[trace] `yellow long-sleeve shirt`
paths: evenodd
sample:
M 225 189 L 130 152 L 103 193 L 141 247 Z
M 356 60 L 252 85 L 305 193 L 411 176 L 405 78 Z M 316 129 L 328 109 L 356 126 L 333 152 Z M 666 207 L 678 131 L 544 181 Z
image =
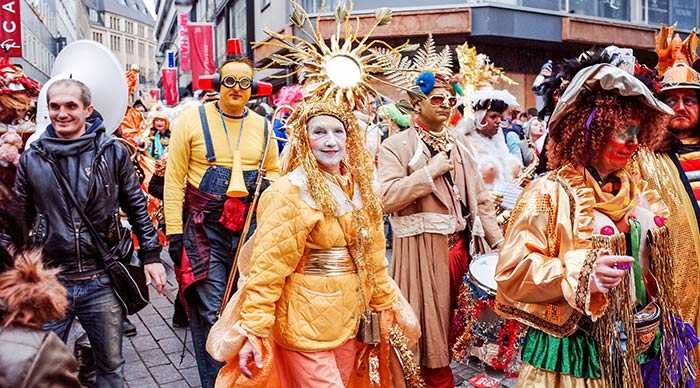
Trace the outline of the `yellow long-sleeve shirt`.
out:
M 199 114 L 198 107 L 189 108 L 179 116 L 173 129 L 169 147 L 169 158 L 165 176 L 164 197 L 164 206 L 167 234 L 181 234 L 183 225 L 182 212 L 185 178 L 189 184 L 198 187 L 207 169 L 213 165 L 232 168 L 233 158 L 219 112 L 214 103 L 204 105 L 216 159 L 212 164 L 207 161 L 205 139 Z M 242 171 L 256 170 L 264 148 L 264 118 L 253 111 L 249 110 L 244 122 L 240 144 Z M 263 165 L 266 170 L 266 176 L 273 180 L 280 177 L 277 142 L 271 139 Z M 242 120 L 224 116 L 231 147 L 235 151 Z M 268 131 L 272 132 L 272 127 L 268 126 Z

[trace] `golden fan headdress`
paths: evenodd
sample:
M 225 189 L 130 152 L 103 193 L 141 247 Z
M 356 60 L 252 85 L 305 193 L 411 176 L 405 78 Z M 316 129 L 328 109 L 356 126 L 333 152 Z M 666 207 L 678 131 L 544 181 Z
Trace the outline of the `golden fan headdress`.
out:
M 283 78 L 298 74 L 302 77 L 306 91 L 314 97 L 323 100 L 332 98 L 337 105 L 347 103 L 351 109 L 358 105 L 365 106 L 369 101 L 371 95 L 380 95 L 371 85 L 372 81 L 387 83 L 378 77 L 395 68 L 399 61 L 393 59 L 401 57 L 400 51 L 408 49 L 407 43 L 395 48 L 380 40 L 368 40 L 369 36 L 380 26 L 390 23 L 392 14 L 389 8 L 380 8 L 375 11 L 375 21 L 363 38 L 358 37 L 360 26 L 359 17 L 356 24 L 351 23 L 352 1 L 347 9 L 345 3 L 339 4 L 334 13 L 336 24 L 336 33 L 329 38 L 331 44 L 326 44 L 320 28 L 320 17 L 316 18 L 315 27 L 307 13 L 297 2 L 292 1 L 292 13 L 289 19 L 301 36 L 282 34 L 267 29 L 263 31 L 274 39 L 258 44 L 275 46 L 287 52 L 282 54 L 273 54 L 268 57 L 273 62 L 262 69 L 270 67 L 274 64 L 297 67 L 294 72 L 275 78 Z
M 477 103 L 474 100 L 475 92 L 481 89 L 490 88 L 499 83 L 503 82 L 509 85 L 517 85 L 517 82 L 506 76 L 505 72 L 502 68 L 495 66 L 487 55 L 483 54 L 478 54 L 475 47 L 470 47 L 467 42 L 456 48 L 457 56 L 460 68 L 458 77 L 458 81 L 464 94 L 465 105 L 464 116 L 471 116 L 473 112 L 472 103 Z M 517 103 L 513 104 L 508 100 L 507 102 L 509 106 L 517 105 Z
M 406 56 L 399 58 L 390 58 L 388 53 L 384 53 L 387 62 L 399 62 L 395 67 L 387 72 L 387 77 L 388 81 L 405 89 L 411 88 L 415 85 L 415 81 L 421 73 L 428 71 L 442 75 L 448 80 L 452 75 L 452 54 L 450 48 L 446 45 L 439 53 L 436 49 L 432 34 L 429 34 L 425 43 L 416 52 L 412 57 Z
M 693 63 L 698 60 L 697 47 L 700 42 L 694 29 L 683 42 L 678 33 L 674 33 L 677 24 L 667 27 L 662 24 L 659 34 L 656 37 L 656 50 L 659 60 L 656 68 L 662 84 L 662 91 L 679 88 L 689 88 L 700 89 L 700 74 L 692 68 Z

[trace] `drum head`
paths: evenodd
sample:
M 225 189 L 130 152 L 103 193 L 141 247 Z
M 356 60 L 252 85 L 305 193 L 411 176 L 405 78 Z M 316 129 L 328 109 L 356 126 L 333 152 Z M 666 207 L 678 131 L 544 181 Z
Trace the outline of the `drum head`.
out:
M 498 258 L 498 253 L 491 253 L 477 256 L 471 261 L 469 268 L 469 277 L 476 283 L 475 285 L 491 295 L 495 295 L 497 286 L 495 279 L 496 266 Z

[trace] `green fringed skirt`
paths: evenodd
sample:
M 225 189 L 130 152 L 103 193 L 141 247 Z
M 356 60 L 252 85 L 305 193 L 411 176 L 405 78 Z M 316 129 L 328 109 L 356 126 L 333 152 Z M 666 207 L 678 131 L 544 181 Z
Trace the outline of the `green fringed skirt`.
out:
M 601 366 L 596 343 L 593 338 L 580 331 L 564 338 L 558 338 L 531 327 L 528 331 L 521 355 L 522 361 L 537 368 L 549 371 L 573 376 L 578 378 L 595 379 L 602 377 Z

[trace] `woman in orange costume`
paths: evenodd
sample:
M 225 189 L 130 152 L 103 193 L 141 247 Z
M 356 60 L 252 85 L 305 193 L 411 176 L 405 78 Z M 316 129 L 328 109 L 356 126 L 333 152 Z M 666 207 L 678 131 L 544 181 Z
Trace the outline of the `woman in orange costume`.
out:
M 361 132 L 353 115 L 346 107 L 320 101 L 304 101 L 290 117 L 289 126 L 293 135 L 289 173 L 269 187 L 261 198 L 258 216 L 258 228 L 247 248 L 252 245 L 252 263 L 243 258 L 240 265 L 244 285 L 212 330 L 208 342 L 208 351 L 216 358 L 228 362 L 217 378 L 217 386 L 345 387 L 350 386 L 386 386 L 390 385 L 389 358 L 389 336 L 395 321 L 415 340 L 418 331 L 416 317 L 388 276 L 380 201 L 372 186 L 372 159 L 362 145 Z M 375 346 L 363 344 L 355 338 L 364 320 L 368 321 L 373 312 L 379 312 L 381 344 Z M 379 381 L 370 382 L 366 358 L 374 356 L 380 360 Z

